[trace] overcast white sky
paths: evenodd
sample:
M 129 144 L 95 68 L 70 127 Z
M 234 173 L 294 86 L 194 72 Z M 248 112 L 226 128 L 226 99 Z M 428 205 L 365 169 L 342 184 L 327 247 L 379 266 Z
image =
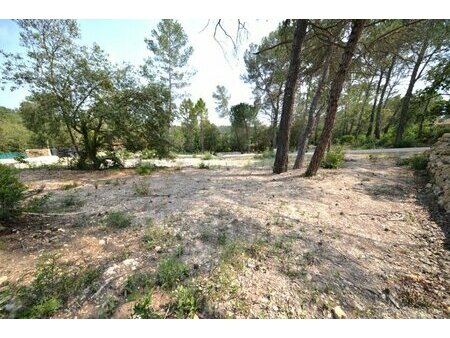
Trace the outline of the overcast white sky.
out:
M 218 34 L 221 45 L 213 38 L 215 20 L 211 20 L 208 26 L 204 29 L 209 20 L 179 20 L 185 30 L 194 49 L 190 62 L 196 73 L 192 79 L 191 86 L 185 89 L 194 101 L 201 97 L 206 101 L 209 112 L 209 117 L 212 122 L 219 125 L 229 124 L 228 119 L 221 119 L 215 111 L 214 101 L 211 96 L 217 84 L 226 86 L 231 95 L 231 104 L 242 102 L 252 103 L 253 99 L 250 86 L 246 84 L 240 79 L 240 75 L 245 73 L 245 66 L 243 60 L 243 53 L 251 42 L 257 43 L 266 35 L 277 27 L 279 20 L 245 20 L 249 35 L 243 40 L 237 56 L 233 55 L 231 44 L 223 34 Z M 144 42 L 144 37 L 150 37 L 151 30 L 155 28 L 159 20 L 79 20 L 83 44 L 97 43 L 110 55 L 110 59 L 114 62 L 121 62 L 125 61 L 135 65 L 141 65 L 149 53 Z M 17 25 L 9 20 L 0 20 L 0 48 L 9 51 L 16 52 L 21 50 L 19 44 L 19 31 Z M 11 93 L 9 90 L 0 93 L 0 105 L 10 108 L 17 108 L 27 94 L 26 90 L 22 89 Z M 225 20 L 224 25 L 228 32 L 232 35 L 236 33 L 237 20 Z

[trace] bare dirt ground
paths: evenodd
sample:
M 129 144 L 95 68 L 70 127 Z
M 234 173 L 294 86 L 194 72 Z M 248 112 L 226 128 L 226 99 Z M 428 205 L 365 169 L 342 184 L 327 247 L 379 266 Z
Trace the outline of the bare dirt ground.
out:
M 100 269 L 100 276 L 92 293 L 74 296 L 52 316 L 59 318 L 97 318 L 105 313 L 105 304 L 115 304 L 108 309 L 108 317 L 129 318 L 137 298 L 127 298 L 126 284 L 132 275 L 142 273 L 155 274 L 162 259 L 174 253 L 188 266 L 188 281 L 199 289 L 203 300 L 195 315 L 201 318 L 328 318 L 341 316 L 335 310 L 338 305 L 349 318 L 450 318 L 450 277 L 449 216 L 437 208 L 425 175 L 397 165 L 394 158 L 383 156 L 347 155 L 344 167 L 337 170 L 322 170 L 316 178 L 303 178 L 300 172 L 291 171 L 282 175 L 271 175 L 270 160 L 241 162 L 235 167 L 229 159 L 225 167 L 205 169 L 179 167 L 158 171 L 146 176 L 138 176 L 133 169 L 86 172 L 63 170 L 31 170 L 22 172 L 21 177 L 31 190 L 45 186 L 38 196 L 48 195 L 46 210 L 26 213 L 20 222 L 8 225 L 0 236 L 0 275 L 7 280 L 0 293 L 9 286 L 28 285 L 33 280 L 37 263 L 42 255 L 58 254 L 58 260 L 75 268 L 94 267 Z M 153 309 L 163 317 L 172 317 L 173 290 L 156 286 L 153 290 Z M 123 228 L 111 228 L 104 222 L 109 213 L 121 211 L 133 216 L 130 226 Z M 155 228 L 167 231 L 154 246 L 145 245 L 145 234 Z

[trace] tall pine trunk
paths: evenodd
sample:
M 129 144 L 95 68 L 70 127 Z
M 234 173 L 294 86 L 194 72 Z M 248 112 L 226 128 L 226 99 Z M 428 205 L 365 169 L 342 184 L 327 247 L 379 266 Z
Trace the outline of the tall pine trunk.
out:
M 308 20 L 300 19 L 296 21 L 296 25 L 292 47 L 288 72 L 284 93 L 283 103 L 277 143 L 277 149 L 273 169 L 273 173 L 278 174 L 287 171 L 290 131 L 292 120 L 295 96 L 297 86 L 300 64 L 300 57 L 302 45 L 305 38 L 308 24 Z
M 419 71 L 420 66 L 425 56 L 426 51 L 428 46 L 428 40 L 425 40 L 422 45 L 420 50 L 412 72 L 410 78 L 409 84 L 405 95 L 402 100 L 402 106 L 400 112 L 399 120 L 396 132 L 395 141 L 395 146 L 400 146 L 402 142 L 404 133 L 409 117 L 409 108 L 410 102 L 413 92 L 414 86 L 417 80 L 417 75 Z
M 355 48 L 364 29 L 365 20 L 353 20 L 351 33 L 345 47 L 339 67 L 331 86 L 328 102 L 327 112 L 324 127 L 317 146 L 314 153 L 305 175 L 308 176 L 312 176 L 316 174 L 324 156 L 327 145 L 330 141 L 335 121 L 338 103 L 346 76 L 348 72 Z
M 316 112 L 318 103 L 322 94 L 331 60 L 331 46 L 329 46 L 326 51 L 326 54 L 322 68 L 322 70 L 317 87 L 309 108 L 308 113 L 308 118 L 307 125 L 303 133 L 300 133 L 299 136 L 298 146 L 296 160 L 293 169 L 299 169 L 301 168 L 308 145 L 310 136 L 311 136 L 315 123 Z
M 383 107 L 385 94 L 386 94 L 387 87 L 388 88 L 391 76 L 396 60 L 396 56 L 394 55 L 393 57 L 386 76 L 385 83 L 383 87 L 380 95 L 380 99 L 378 105 L 376 113 L 376 118 L 374 134 L 376 139 L 378 140 L 380 139 L 381 119 L 381 112 Z
M 367 87 L 365 91 L 363 105 L 362 103 L 361 109 L 358 115 L 357 127 L 356 129 L 355 136 L 358 137 L 361 132 L 362 128 L 362 121 L 365 109 L 366 106 L 369 100 L 371 88 L 372 88 L 372 84 L 374 79 L 374 75 L 373 75 L 367 85 Z
M 370 137 L 372 135 L 374 119 L 375 119 L 375 114 L 378 101 L 378 97 L 381 85 L 382 79 L 383 79 L 384 71 L 385 70 L 381 69 L 378 84 L 377 82 L 376 92 L 374 100 L 370 117 L 369 126 L 366 135 L 366 137 Z

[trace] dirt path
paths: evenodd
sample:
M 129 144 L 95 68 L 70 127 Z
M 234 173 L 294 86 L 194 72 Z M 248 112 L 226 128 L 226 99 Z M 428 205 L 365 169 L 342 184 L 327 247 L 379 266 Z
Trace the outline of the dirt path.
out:
M 136 176 L 132 170 L 91 173 L 67 171 L 27 171 L 22 177 L 31 188 L 45 184 L 44 194 L 50 192 L 49 205 L 56 205 L 71 195 L 84 202 L 60 216 L 30 216 L 28 224 L 0 237 L 0 276 L 6 276 L 11 284 L 31 279 L 38 257 L 44 253 L 59 252 L 65 261 L 80 265 L 117 266 L 130 259 L 141 269 L 155 272 L 162 252 L 142 249 L 142 238 L 150 223 L 170 230 L 182 252 L 181 258 L 190 268 L 192 279 L 206 290 L 220 290 L 208 293 L 205 306 L 199 313 L 199 317 L 268 318 L 331 318 L 334 307 L 339 306 L 350 318 L 449 318 L 450 260 L 448 241 L 449 216 L 437 210 L 431 194 L 425 186 L 426 179 L 406 168 L 396 166 L 393 158 L 350 155 L 342 170 L 321 170 L 319 177 L 308 179 L 295 172 L 274 176 L 266 165 L 252 165 L 205 170 L 189 168 L 156 172 L 150 176 Z M 245 243 L 248 249 L 232 259 L 243 263 L 239 268 L 233 268 L 228 283 L 217 283 L 217 273 L 224 270 L 220 264 L 225 248 L 218 238 L 227 243 Z M 103 297 L 84 301 L 59 313 L 60 317 L 96 317 Z M 120 210 L 133 215 L 132 226 L 114 231 L 101 224 L 105 214 Z M 113 316 L 124 317 L 130 316 L 130 304 L 122 299 Z M 118 282 L 106 285 L 105 292 L 119 294 L 125 278 Z M 137 196 L 136 187 L 148 186 L 149 196 Z M 171 296 L 160 290 L 155 293 L 163 298 Z M 75 183 L 73 189 L 63 190 L 64 185 Z

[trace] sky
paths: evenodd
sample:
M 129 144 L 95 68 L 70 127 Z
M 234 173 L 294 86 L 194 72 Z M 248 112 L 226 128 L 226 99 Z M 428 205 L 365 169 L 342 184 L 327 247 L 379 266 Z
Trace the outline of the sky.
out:
M 196 73 L 191 80 L 191 85 L 184 90 L 188 93 L 192 100 L 203 99 L 207 105 L 210 121 L 218 125 L 228 125 L 229 121 L 224 118 L 220 118 L 215 111 L 215 106 L 212 95 L 217 85 L 224 85 L 228 90 L 231 96 L 230 104 L 232 105 L 242 102 L 254 103 L 250 85 L 245 83 L 240 77 L 245 73 L 245 65 L 243 61 L 243 55 L 250 43 L 259 43 L 261 39 L 276 28 L 279 20 L 245 20 L 247 29 L 247 36 L 243 36 L 237 55 L 234 55 L 232 45 L 223 34 L 217 36 L 220 44 L 213 38 L 214 28 L 214 20 L 199 19 L 201 20 L 179 20 L 188 36 L 189 43 L 195 49 L 189 63 Z M 78 20 L 81 33 L 81 44 L 90 45 L 95 42 L 108 53 L 111 61 L 119 63 L 127 62 L 137 66 L 142 65 L 144 60 L 150 54 L 143 39 L 150 36 L 152 29 L 155 29 L 159 20 L 114 20 Z M 19 29 L 16 23 L 10 20 L 0 20 L 0 49 L 9 52 L 21 52 L 19 37 Z M 20 104 L 28 94 L 27 89 L 21 89 L 11 92 L 7 89 L 0 92 L 0 105 L 9 108 L 18 108 Z M 224 26 L 231 35 L 236 34 L 237 20 L 224 20 Z

